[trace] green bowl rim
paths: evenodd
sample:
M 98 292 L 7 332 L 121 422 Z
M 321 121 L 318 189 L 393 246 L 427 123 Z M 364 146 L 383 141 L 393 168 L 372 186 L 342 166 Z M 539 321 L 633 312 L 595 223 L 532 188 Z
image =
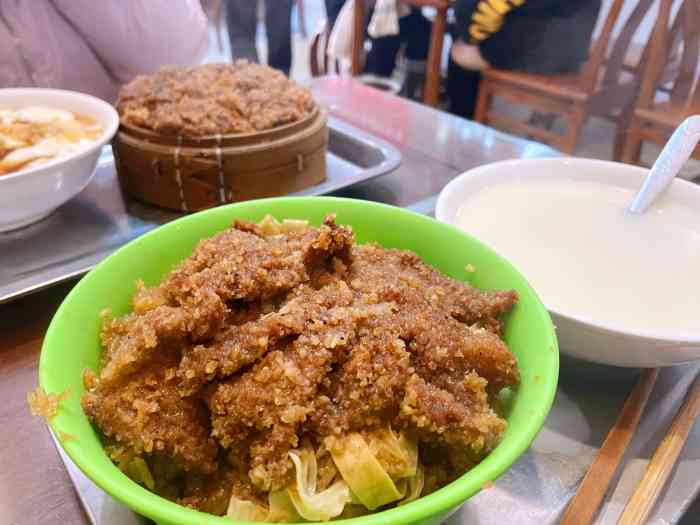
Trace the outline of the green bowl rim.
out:
M 339 197 L 303 197 L 277 197 L 247 201 L 216 207 L 181 217 L 152 230 L 122 246 L 99 263 L 78 282 L 65 298 L 54 315 L 43 342 L 39 365 L 39 382 L 43 389 L 50 378 L 45 365 L 45 351 L 51 344 L 59 316 L 89 282 L 89 276 L 125 248 L 135 246 L 145 242 L 164 228 L 176 228 L 207 214 L 225 213 L 229 209 L 242 205 L 249 206 L 274 201 L 301 201 L 320 200 L 389 209 L 394 213 L 411 216 L 422 222 L 434 222 L 460 236 L 466 237 L 504 262 L 509 269 L 521 278 L 540 306 L 540 316 L 545 317 L 546 325 L 550 328 L 552 361 L 551 369 L 540 373 L 538 381 L 546 401 L 533 408 L 531 416 L 524 430 L 502 442 L 478 465 L 451 483 L 432 493 L 408 504 L 354 518 L 332 521 L 346 525 L 374 525 L 412 523 L 455 509 L 480 490 L 472 488 L 474 472 L 482 479 L 481 490 L 496 479 L 514 463 L 528 448 L 542 427 L 554 401 L 558 381 L 559 365 L 559 351 L 554 325 L 540 298 L 521 273 L 507 260 L 473 237 L 453 226 L 407 209 L 372 201 Z M 82 453 L 78 442 L 61 439 L 54 419 L 50 424 L 58 442 L 84 474 L 103 490 L 135 511 L 156 521 L 163 520 L 184 525 L 199 525 L 203 523 L 230 524 L 231 520 L 184 507 L 159 496 L 134 482 L 124 487 L 112 482 L 113 474 L 92 468 Z

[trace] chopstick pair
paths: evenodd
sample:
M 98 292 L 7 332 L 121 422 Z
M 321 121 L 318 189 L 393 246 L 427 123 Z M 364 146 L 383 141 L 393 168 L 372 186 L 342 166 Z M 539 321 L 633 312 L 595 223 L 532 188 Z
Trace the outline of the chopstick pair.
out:
M 615 424 L 610 431 L 582 482 L 560 521 L 560 525 L 587 525 L 591 523 L 600 506 L 611 480 L 634 433 L 658 377 L 659 369 L 648 369 L 643 371 L 637 383 L 627 399 Z M 700 372 L 690 387 L 685 399 L 667 433 L 655 452 L 646 469 L 643 477 L 619 518 L 617 525 L 640 525 L 645 522 L 668 478 L 677 460 L 700 409 Z
M 691 430 L 700 410 L 700 373 L 698 373 L 673 421 L 666 435 L 656 450 L 649 463 L 642 479 L 626 506 L 616 525 L 632 525 L 641 524 L 645 522 L 659 495 L 670 475 Z

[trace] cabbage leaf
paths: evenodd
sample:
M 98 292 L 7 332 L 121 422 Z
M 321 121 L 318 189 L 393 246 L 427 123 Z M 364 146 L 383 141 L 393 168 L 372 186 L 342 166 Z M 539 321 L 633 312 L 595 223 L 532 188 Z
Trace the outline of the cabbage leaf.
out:
M 368 444 L 370 450 L 393 480 L 415 476 L 418 462 L 418 448 L 416 440 L 408 438 L 405 434 L 401 433 L 398 435 L 389 427 L 373 431 L 367 437 Z
M 271 491 L 268 496 L 269 512 L 266 521 L 278 523 L 280 522 L 293 523 L 303 521 L 303 518 L 299 514 L 296 509 L 287 490 Z
M 267 521 L 268 517 L 268 510 L 264 507 L 252 501 L 242 499 L 238 498 L 233 494 L 230 499 L 227 511 L 226 516 L 234 521 L 242 521 L 246 522 L 255 521 Z
M 317 493 L 316 488 L 317 467 L 315 454 L 310 448 L 302 448 L 302 450 L 290 452 L 290 457 L 295 465 L 296 473 L 296 484 L 286 490 L 296 510 L 301 517 L 310 521 L 326 521 L 341 514 L 346 504 L 351 501 L 350 490 L 345 482 L 341 480 L 337 481 L 321 492 Z
M 325 443 L 340 473 L 352 492 L 361 503 L 371 511 L 383 505 L 401 499 L 402 495 L 389 475 L 371 451 L 369 446 L 360 433 L 351 433 L 339 438 L 331 437 L 326 438 Z

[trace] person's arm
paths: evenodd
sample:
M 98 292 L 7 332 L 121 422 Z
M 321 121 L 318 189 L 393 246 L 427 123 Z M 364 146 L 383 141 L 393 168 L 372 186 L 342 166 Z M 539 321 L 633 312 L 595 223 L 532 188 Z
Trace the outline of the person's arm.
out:
M 521 7 L 525 4 L 526 0 L 480 0 L 478 1 L 470 0 L 464 3 L 473 5 L 467 26 L 468 42 L 477 45 L 488 38 L 494 33 L 500 30 L 503 24 L 505 16 L 511 11 Z
M 454 42 L 450 51 L 450 55 L 453 61 L 464 69 L 475 71 L 480 71 L 490 66 L 490 65 L 483 57 L 478 46 L 471 44 L 467 44 L 460 40 Z
M 198 0 L 150 0 L 146 1 L 128 0 L 97 1 L 93 0 L 52 0 L 56 8 L 85 40 L 117 82 L 127 82 L 138 74 L 151 73 L 162 65 L 192 65 L 200 62 L 207 51 L 208 41 L 207 19 Z
M 503 25 L 506 15 L 513 10 L 522 7 L 527 0 L 458 0 L 455 4 L 456 30 L 456 38 L 451 50 L 451 57 L 457 64 L 466 69 L 473 70 L 482 70 L 490 65 L 483 57 L 479 46 L 491 36 L 500 30 Z

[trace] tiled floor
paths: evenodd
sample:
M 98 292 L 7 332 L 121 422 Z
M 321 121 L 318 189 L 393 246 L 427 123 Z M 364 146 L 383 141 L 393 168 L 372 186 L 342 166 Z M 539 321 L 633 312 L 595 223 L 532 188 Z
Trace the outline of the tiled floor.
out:
M 601 118 L 594 117 L 587 122 L 581 134 L 578 147 L 575 152 L 576 156 L 600 159 L 612 159 L 612 147 L 615 128 L 613 123 Z M 308 63 L 309 49 L 309 39 L 302 36 L 295 10 L 292 21 L 293 31 L 292 39 L 293 51 L 293 64 L 291 76 L 298 81 L 302 83 L 308 82 L 311 77 Z M 305 16 L 307 35 L 313 35 L 322 25 L 325 19 L 325 11 L 323 0 L 305 0 Z M 219 49 L 216 43 L 215 30 L 210 26 L 210 50 L 206 62 L 230 60 L 230 48 L 225 27 L 221 27 L 223 49 Z M 700 163 L 691 161 L 683 171 L 682 176 L 689 179 L 700 176 Z M 650 165 L 659 153 L 659 148 L 652 145 L 646 145 L 643 151 L 643 160 Z M 261 25 L 258 29 L 258 49 L 263 60 L 265 59 L 266 47 L 264 32 Z M 505 104 L 501 106 L 503 111 L 515 114 L 521 113 L 521 109 Z

